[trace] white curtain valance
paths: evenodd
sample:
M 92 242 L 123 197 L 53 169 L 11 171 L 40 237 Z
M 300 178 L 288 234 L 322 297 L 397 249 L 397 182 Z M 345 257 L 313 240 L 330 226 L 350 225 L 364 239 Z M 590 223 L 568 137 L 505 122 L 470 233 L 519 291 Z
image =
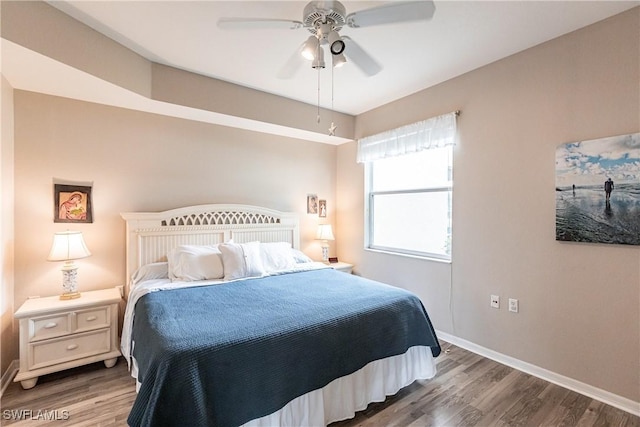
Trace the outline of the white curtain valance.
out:
M 374 161 L 379 159 L 413 153 L 424 150 L 454 145 L 456 133 L 456 119 L 458 112 L 435 117 L 378 134 L 366 137 L 358 140 L 357 162 L 361 163 Z

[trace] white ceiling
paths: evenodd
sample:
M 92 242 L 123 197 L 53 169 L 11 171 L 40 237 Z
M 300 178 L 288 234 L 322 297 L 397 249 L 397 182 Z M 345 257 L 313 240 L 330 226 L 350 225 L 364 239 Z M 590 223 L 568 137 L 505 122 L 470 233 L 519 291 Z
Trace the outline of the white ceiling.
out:
M 433 20 L 355 29 L 345 27 L 340 33 L 352 38 L 383 66 L 383 71 L 369 78 L 351 64 L 334 71 L 333 103 L 335 110 L 355 115 L 418 91 L 636 6 L 640 1 L 493 1 L 435 1 L 436 9 Z M 315 105 L 318 101 L 318 73 L 306 63 L 291 80 L 276 78 L 279 71 L 309 34 L 306 29 L 290 30 L 220 30 L 216 24 L 219 17 L 251 17 L 301 20 L 305 1 L 54 1 L 50 4 L 153 61 Z M 331 69 L 327 68 L 320 73 L 321 107 L 331 108 L 332 98 Z M 380 5 L 388 2 L 343 1 L 348 13 Z

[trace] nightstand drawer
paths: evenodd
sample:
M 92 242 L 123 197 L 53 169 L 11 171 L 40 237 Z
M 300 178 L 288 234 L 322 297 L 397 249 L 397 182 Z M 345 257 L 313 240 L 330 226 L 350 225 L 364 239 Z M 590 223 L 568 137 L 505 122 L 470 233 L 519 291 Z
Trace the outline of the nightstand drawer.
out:
M 40 376 L 99 361 L 103 361 L 107 369 L 114 366 L 120 353 L 118 346 L 118 305 L 122 300 L 120 292 L 115 288 L 82 292 L 81 298 L 62 300 L 57 296 L 27 299 L 14 315 L 20 322 L 20 369 L 13 380 L 20 383 L 25 390 L 35 386 Z
M 70 313 L 64 313 L 55 315 L 43 316 L 29 319 L 31 335 L 29 341 L 36 341 L 70 334 L 72 331 L 72 319 Z
M 37 369 L 52 365 L 103 353 L 109 352 L 111 347 L 110 333 L 110 329 L 104 329 L 62 338 L 31 344 L 31 359 L 29 363 L 28 369 Z
M 80 332 L 81 331 L 108 327 L 110 323 L 110 307 L 108 306 L 88 310 L 76 312 L 76 331 Z

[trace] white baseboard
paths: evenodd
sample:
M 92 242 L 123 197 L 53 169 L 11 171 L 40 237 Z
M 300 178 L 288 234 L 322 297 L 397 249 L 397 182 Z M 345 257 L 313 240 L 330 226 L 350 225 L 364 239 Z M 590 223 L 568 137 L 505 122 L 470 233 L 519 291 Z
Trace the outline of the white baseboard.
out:
M 0 398 L 4 393 L 4 392 L 15 376 L 19 368 L 19 360 L 16 359 L 12 361 L 6 370 L 2 375 L 0 385 Z
M 512 357 L 500 353 L 455 336 L 440 331 L 436 331 L 437 336 L 447 342 L 500 363 L 568 389 L 622 410 L 640 417 L 640 403 L 584 383 Z

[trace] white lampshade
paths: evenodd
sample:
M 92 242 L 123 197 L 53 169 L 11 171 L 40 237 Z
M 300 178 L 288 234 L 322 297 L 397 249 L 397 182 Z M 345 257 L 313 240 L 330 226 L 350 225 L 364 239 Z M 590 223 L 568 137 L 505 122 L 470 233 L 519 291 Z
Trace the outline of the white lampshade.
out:
M 73 231 L 55 232 L 52 248 L 47 259 L 49 261 L 66 261 L 61 270 L 63 275 L 63 293 L 59 298 L 63 300 L 78 298 L 82 295 L 78 291 L 77 273 L 78 267 L 73 260 L 87 257 L 91 255 L 85 243 L 81 232 Z
M 328 35 L 327 39 L 332 55 L 338 55 L 342 54 L 345 48 L 345 43 L 339 35 L 334 29 Z
M 313 60 L 312 64 L 312 68 L 315 69 L 324 69 L 326 65 L 324 59 L 324 50 L 320 45 L 317 49 L 317 53 Z
M 339 54 L 337 55 L 332 55 L 332 63 L 334 68 L 339 68 L 343 66 L 347 61 L 344 55 L 345 54 Z
M 82 233 L 78 231 L 55 232 L 52 248 L 47 258 L 48 261 L 65 261 L 83 258 L 90 256 L 91 254 L 84 241 Z
M 334 236 L 332 230 L 331 224 L 319 224 L 317 230 L 316 239 L 322 240 L 322 258 L 323 262 L 328 263 L 328 255 L 329 247 L 328 240 L 334 240 Z
M 319 41 L 316 36 L 311 35 L 305 42 L 302 47 L 301 54 L 305 59 L 313 61 L 316 58 L 317 50 L 319 46 Z
M 332 228 L 331 224 L 319 224 L 318 227 L 316 237 L 317 240 L 335 240 L 332 230 Z

